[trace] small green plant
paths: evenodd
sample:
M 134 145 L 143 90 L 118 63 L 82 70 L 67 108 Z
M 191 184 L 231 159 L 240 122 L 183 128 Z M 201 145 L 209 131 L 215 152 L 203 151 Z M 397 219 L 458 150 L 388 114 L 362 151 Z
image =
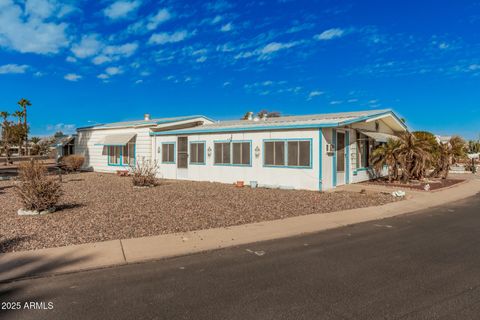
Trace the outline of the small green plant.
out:
M 48 176 L 45 166 L 41 162 L 32 159 L 32 161 L 21 163 L 19 167 L 19 173 L 18 182 L 15 187 L 15 191 L 22 201 L 24 207 L 23 209 L 41 212 L 42 211 L 54 209 L 63 193 L 62 192 L 60 183 L 53 178 Z

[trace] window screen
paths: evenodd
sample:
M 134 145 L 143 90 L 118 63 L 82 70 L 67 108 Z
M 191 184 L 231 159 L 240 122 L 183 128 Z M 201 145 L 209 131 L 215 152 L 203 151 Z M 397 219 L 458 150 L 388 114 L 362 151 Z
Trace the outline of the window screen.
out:
M 264 142 L 264 164 L 267 165 L 282 166 L 289 165 L 287 166 L 307 167 L 311 166 L 311 145 L 310 141 L 302 141 L 291 140 L 287 141 L 280 141 Z
M 125 146 L 123 146 L 122 151 L 122 164 L 125 165 L 134 165 L 135 163 L 135 144 L 134 142 L 130 142 Z
M 190 161 L 191 163 L 204 164 L 205 162 L 205 151 L 204 153 L 205 147 L 205 143 L 191 143 L 190 146 Z
M 250 142 L 234 142 L 232 145 L 232 164 L 239 165 L 250 165 Z
M 285 165 L 285 142 L 283 141 L 270 141 L 264 143 L 264 165 L 270 165 L 281 166 Z
M 231 158 L 230 143 L 226 142 L 228 143 L 215 143 L 214 146 L 215 151 L 214 149 L 215 156 L 214 163 L 217 164 L 230 164 L 231 162 Z
M 173 163 L 175 160 L 175 150 L 174 143 L 166 143 L 162 144 L 162 162 L 165 163 Z

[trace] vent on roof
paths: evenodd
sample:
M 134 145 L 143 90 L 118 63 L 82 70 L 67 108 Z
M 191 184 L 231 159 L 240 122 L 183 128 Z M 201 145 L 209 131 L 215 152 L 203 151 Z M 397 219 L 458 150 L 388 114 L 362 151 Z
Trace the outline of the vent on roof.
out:
M 151 118 L 150 114 L 146 113 L 148 114 L 144 114 L 144 120 L 146 121 L 151 120 Z

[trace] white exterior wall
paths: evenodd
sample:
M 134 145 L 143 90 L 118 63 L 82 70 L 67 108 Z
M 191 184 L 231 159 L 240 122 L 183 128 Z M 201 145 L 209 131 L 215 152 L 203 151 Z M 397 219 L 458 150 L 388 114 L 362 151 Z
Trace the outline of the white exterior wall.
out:
M 100 172 L 113 172 L 127 167 L 108 165 L 108 158 L 107 147 L 99 145 L 107 135 L 127 133 L 133 132 L 137 134 L 136 139 L 135 156 L 137 161 L 151 158 L 151 142 L 152 138 L 149 134 L 150 128 L 120 128 L 85 130 L 78 131 L 78 135 L 75 140 L 75 153 L 85 156 L 85 161 L 84 168 Z
M 189 180 L 231 183 L 238 181 L 243 181 L 248 184 L 252 181 L 257 181 L 260 186 L 265 185 L 278 187 L 313 190 L 319 190 L 320 186 L 319 182 L 319 129 L 308 130 L 272 131 L 232 133 L 204 134 L 187 135 L 189 143 L 195 141 L 206 141 L 206 165 L 199 165 L 189 164 L 185 178 Z M 296 139 L 311 139 L 311 156 L 312 168 L 270 167 L 263 167 L 263 140 L 268 139 Z M 226 140 L 251 140 L 252 166 L 214 165 L 214 141 L 224 141 Z M 177 142 L 177 136 L 164 136 L 160 135 L 155 137 L 153 142 L 154 158 L 159 163 L 159 176 L 168 179 L 179 179 L 177 164 L 162 164 L 160 151 L 162 142 Z M 260 153 L 258 157 L 255 156 L 255 150 L 258 146 Z M 211 148 L 212 152 L 208 157 L 208 148 Z M 325 149 L 325 143 L 322 144 Z

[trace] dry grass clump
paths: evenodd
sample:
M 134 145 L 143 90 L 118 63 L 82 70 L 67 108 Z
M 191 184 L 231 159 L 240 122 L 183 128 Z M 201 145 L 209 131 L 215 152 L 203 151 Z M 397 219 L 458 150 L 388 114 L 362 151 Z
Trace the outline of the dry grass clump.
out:
M 153 161 L 142 159 L 142 161 L 137 161 L 136 165 L 130 168 L 130 174 L 132 177 L 132 182 L 134 186 L 139 187 L 151 187 L 156 186 L 158 182 L 156 176 L 158 165 L 156 161 Z
M 85 161 L 84 157 L 80 155 L 69 155 L 65 157 L 64 157 L 61 161 L 67 171 L 75 172 L 80 170 L 83 165 Z
M 21 163 L 19 166 L 19 173 L 18 182 L 15 186 L 16 193 L 20 198 L 24 207 L 23 209 L 37 211 L 41 212 L 42 211 L 54 209 L 62 195 L 61 184 L 53 178 L 48 176 L 46 167 L 40 162 L 36 160 L 30 160 L 32 161 Z

